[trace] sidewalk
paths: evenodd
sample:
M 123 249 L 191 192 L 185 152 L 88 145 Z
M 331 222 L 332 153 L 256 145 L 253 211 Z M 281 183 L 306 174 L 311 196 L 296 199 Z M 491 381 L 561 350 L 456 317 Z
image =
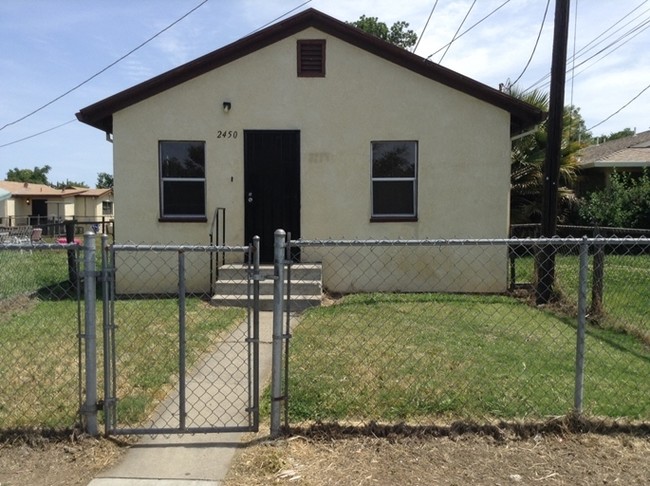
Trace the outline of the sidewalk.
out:
M 241 441 L 244 433 L 234 433 L 160 436 L 143 436 L 138 443 L 131 447 L 121 462 L 103 472 L 89 483 L 89 486 L 170 486 L 175 485 L 220 486 L 225 478 L 237 449 L 244 445 Z M 272 312 L 260 312 L 260 350 L 259 355 L 261 388 L 268 382 L 271 371 Z M 211 382 L 206 393 L 220 388 L 218 382 Z M 199 370 L 194 376 L 208 376 L 210 371 Z M 219 348 L 213 355 L 224 354 L 220 359 L 228 358 L 228 352 L 221 353 Z

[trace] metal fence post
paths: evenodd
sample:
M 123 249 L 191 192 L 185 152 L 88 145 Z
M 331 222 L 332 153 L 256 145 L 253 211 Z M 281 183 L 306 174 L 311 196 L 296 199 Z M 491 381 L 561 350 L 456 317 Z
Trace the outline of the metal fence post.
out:
M 179 306 L 178 326 L 179 334 L 179 426 L 180 430 L 186 430 L 186 366 L 186 293 L 185 270 L 185 255 L 184 251 L 178 251 L 178 272 L 179 284 L 178 288 Z
M 85 375 L 86 397 L 82 412 L 85 419 L 85 427 L 88 434 L 94 436 L 98 435 L 97 406 L 97 374 L 96 351 L 96 259 L 95 241 L 96 237 L 94 232 L 90 231 L 84 234 L 84 288 L 85 326 L 84 333 L 85 355 L 85 364 L 86 370 Z
M 284 245 L 286 234 L 284 230 L 279 229 L 274 232 L 274 285 L 273 318 L 272 363 L 271 402 L 271 436 L 277 436 L 280 430 L 282 391 L 282 351 L 283 329 L 283 307 L 284 285 Z
M 260 338 L 259 334 L 260 324 L 259 308 L 260 285 L 261 276 L 260 273 L 260 236 L 253 236 L 253 330 L 252 334 L 253 350 L 253 360 L 252 400 L 251 409 L 253 412 L 253 425 L 256 432 L 259 427 L 259 350 Z
M 587 237 L 584 236 L 580 245 L 579 272 L 578 306 L 577 327 L 576 360 L 575 391 L 574 394 L 574 413 L 581 414 L 583 410 L 584 376 L 585 346 L 586 311 L 588 267 L 588 259 L 589 245 Z
M 102 309 L 103 331 L 103 354 L 104 398 L 103 396 L 104 404 L 103 412 L 104 422 L 104 431 L 107 436 L 112 428 L 113 404 L 111 390 L 111 345 L 112 337 L 110 303 L 110 294 L 111 278 L 109 268 L 108 235 L 104 233 L 101 236 L 101 255 Z

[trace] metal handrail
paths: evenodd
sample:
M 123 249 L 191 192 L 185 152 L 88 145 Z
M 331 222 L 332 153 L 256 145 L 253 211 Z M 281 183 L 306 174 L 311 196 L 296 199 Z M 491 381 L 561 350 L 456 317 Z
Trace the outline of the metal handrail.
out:
M 217 207 L 214 212 L 210 227 L 209 238 L 209 242 L 210 246 L 218 246 L 225 247 L 226 219 L 226 208 L 222 207 Z M 219 278 L 219 259 L 217 255 L 216 266 L 214 260 L 214 253 L 210 251 L 210 293 L 213 294 L 214 284 L 215 280 Z M 225 264 L 225 252 L 221 252 L 221 265 Z M 219 228 L 221 225 L 221 233 L 220 235 Z

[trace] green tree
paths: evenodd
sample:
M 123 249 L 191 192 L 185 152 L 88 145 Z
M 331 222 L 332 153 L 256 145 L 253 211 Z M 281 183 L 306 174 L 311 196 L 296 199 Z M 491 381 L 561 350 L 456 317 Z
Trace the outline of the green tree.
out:
M 104 172 L 99 172 L 98 175 L 97 179 L 96 188 L 101 189 L 113 188 L 113 183 L 114 183 L 112 175 Z
M 34 169 L 19 169 L 17 168 L 11 169 L 7 172 L 6 181 L 24 182 L 49 185 L 47 175 L 51 168 L 48 164 L 42 167 L 34 167 Z
M 511 156 L 511 224 L 536 223 L 541 222 L 543 191 L 543 165 L 545 160 L 547 143 L 547 127 L 545 121 L 531 133 L 513 141 Z M 578 108 L 571 106 L 566 106 L 564 114 L 562 152 L 558 192 L 558 222 L 564 222 L 574 212 L 578 202 L 572 188 L 576 180 L 578 167 L 576 153 L 590 137 Z M 548 112 L 549 99 L 547 94 L 537 90 L 523 92 L 512 86 L 509 91 L 511 95 Z
M 88 188 L 88 185 L 83 182 L 77 182 L 66 179 L 66 181 L 62 182 L 58 182 L 52 186 L 56 189 L 62 189 L 83 188 Z
M 389 29 L 386 23 L 379 21 L 377 17 L 367 17 L 363 15 L 356 21 L 347 23 L 352 25 L 367 33 L 405 49 L 412 47 L 417 43 L 417 34 L 412 30 L 408 29 L 409 23 L 402 21 L 395 22 Z
M 612 132 L 608 135 L 602 135 L 594 139 L 594 142 L 601 143 L 609 141 L 627 137 L 635 135 L 635 130 L 630 128 L 624 128 L 624 129 L 616 132 Z
M 634 177 L 630 173 L 614 171 L 611 175 L 609 183 L 605 189 L 593 192 L 586 197 L 580 208 L 580 214 L 587 222 L 602 226 L 650 229 L 650 174 L 645 167 L 640 177 Z

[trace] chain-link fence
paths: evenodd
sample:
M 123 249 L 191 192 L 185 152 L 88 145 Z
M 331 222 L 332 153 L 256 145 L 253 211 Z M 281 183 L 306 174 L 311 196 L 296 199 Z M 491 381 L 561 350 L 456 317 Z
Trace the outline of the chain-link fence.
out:
M 238 430 L 254 428 L 257 412 L 259 329 L 259 309 L 269 304 L 257 291 L 272 292 L 274 369 L 284 376 L 284 390 L 273 380 L 272 403 L 283 404 L 289 426 L 323 421 L 431 424 L 443 420 L 534 420 L 578 411 L 589 417 L 650 421 L 650 239 L 394 241 L 295 241 L 278 250 L 301 260 L 302 265 L 259 270 L 250 247 L 110 245 L 106 236 L 101 245 L 90 232 L 83 244 L 0 243 L 0 429 L 27 427 L 68 428 L 79 420 L 80 405 L 85 418 L 95 413 L 112 433 Z M 281 284 L 287 275 L 286 314 L 282 314 Z M 287 342 L 285 369 L 279 359 L 282 340 Z M 98 393 L 91 394 L 94 374 Z
M 109 433 L 199 432 L 255 429 L 258 421 L 258 377 L 259 323 L 253 310 L 253 290 L 259 285 L 252 281 L 255 267 L 252 247 L 189 246 L 167 245 L 109 245 L 109 235 L 100 240 L 90 231 L 82 242 L 67 244 L 27 243 L 0 243 L 0 430 L 45 428 L 62 430 L 81 424 L 92 433 L 97 433 L 99 423 Z M 218 261 L 222 262 L 218 270 L 212 266 Z
M 81 350 L 78 337 L 81 333 L 80 266 L 80 247 L 76 245 L 0 243 L 0 430 L 19 428 L 68 428 L 78 422 L 81 397 Z
M 105 368 L 110 370 L 109 380 L 105 384 L 105 415 L 108 433 L 202 432 L 234 430 L 251 430 L 257 426 L 257 363 L 258 329 L 253 315 L 252 273 L 253 265 L 252 252 L 250 247 L 115 245 L 110 248 L 106 266 L 114 276 L 113 285 L 109 288 L 111 308 L 106 327 Z M 221 265 L 218 282 L 213 281 L 217 272 L 210 271 L 211 262 L 218 261 L 217 252 L 233 263 Z
M 650 421 L 650 240 L 646 239 L 598 239 L 410 241 L 291 241 L 288 246 L 299 249 L 301 261 L 322 262 L 323 301 L 321 306 L 287 316 L 284 333 L 287 338 L 284 414 L 288 426 L 301 426 L 320 421 L 358 424 L 403 422 L 422 425 L 448 420 L 538 420 L 579 411 L 589 417 Z M 289 294 L 301 281 L 291 279 Z

